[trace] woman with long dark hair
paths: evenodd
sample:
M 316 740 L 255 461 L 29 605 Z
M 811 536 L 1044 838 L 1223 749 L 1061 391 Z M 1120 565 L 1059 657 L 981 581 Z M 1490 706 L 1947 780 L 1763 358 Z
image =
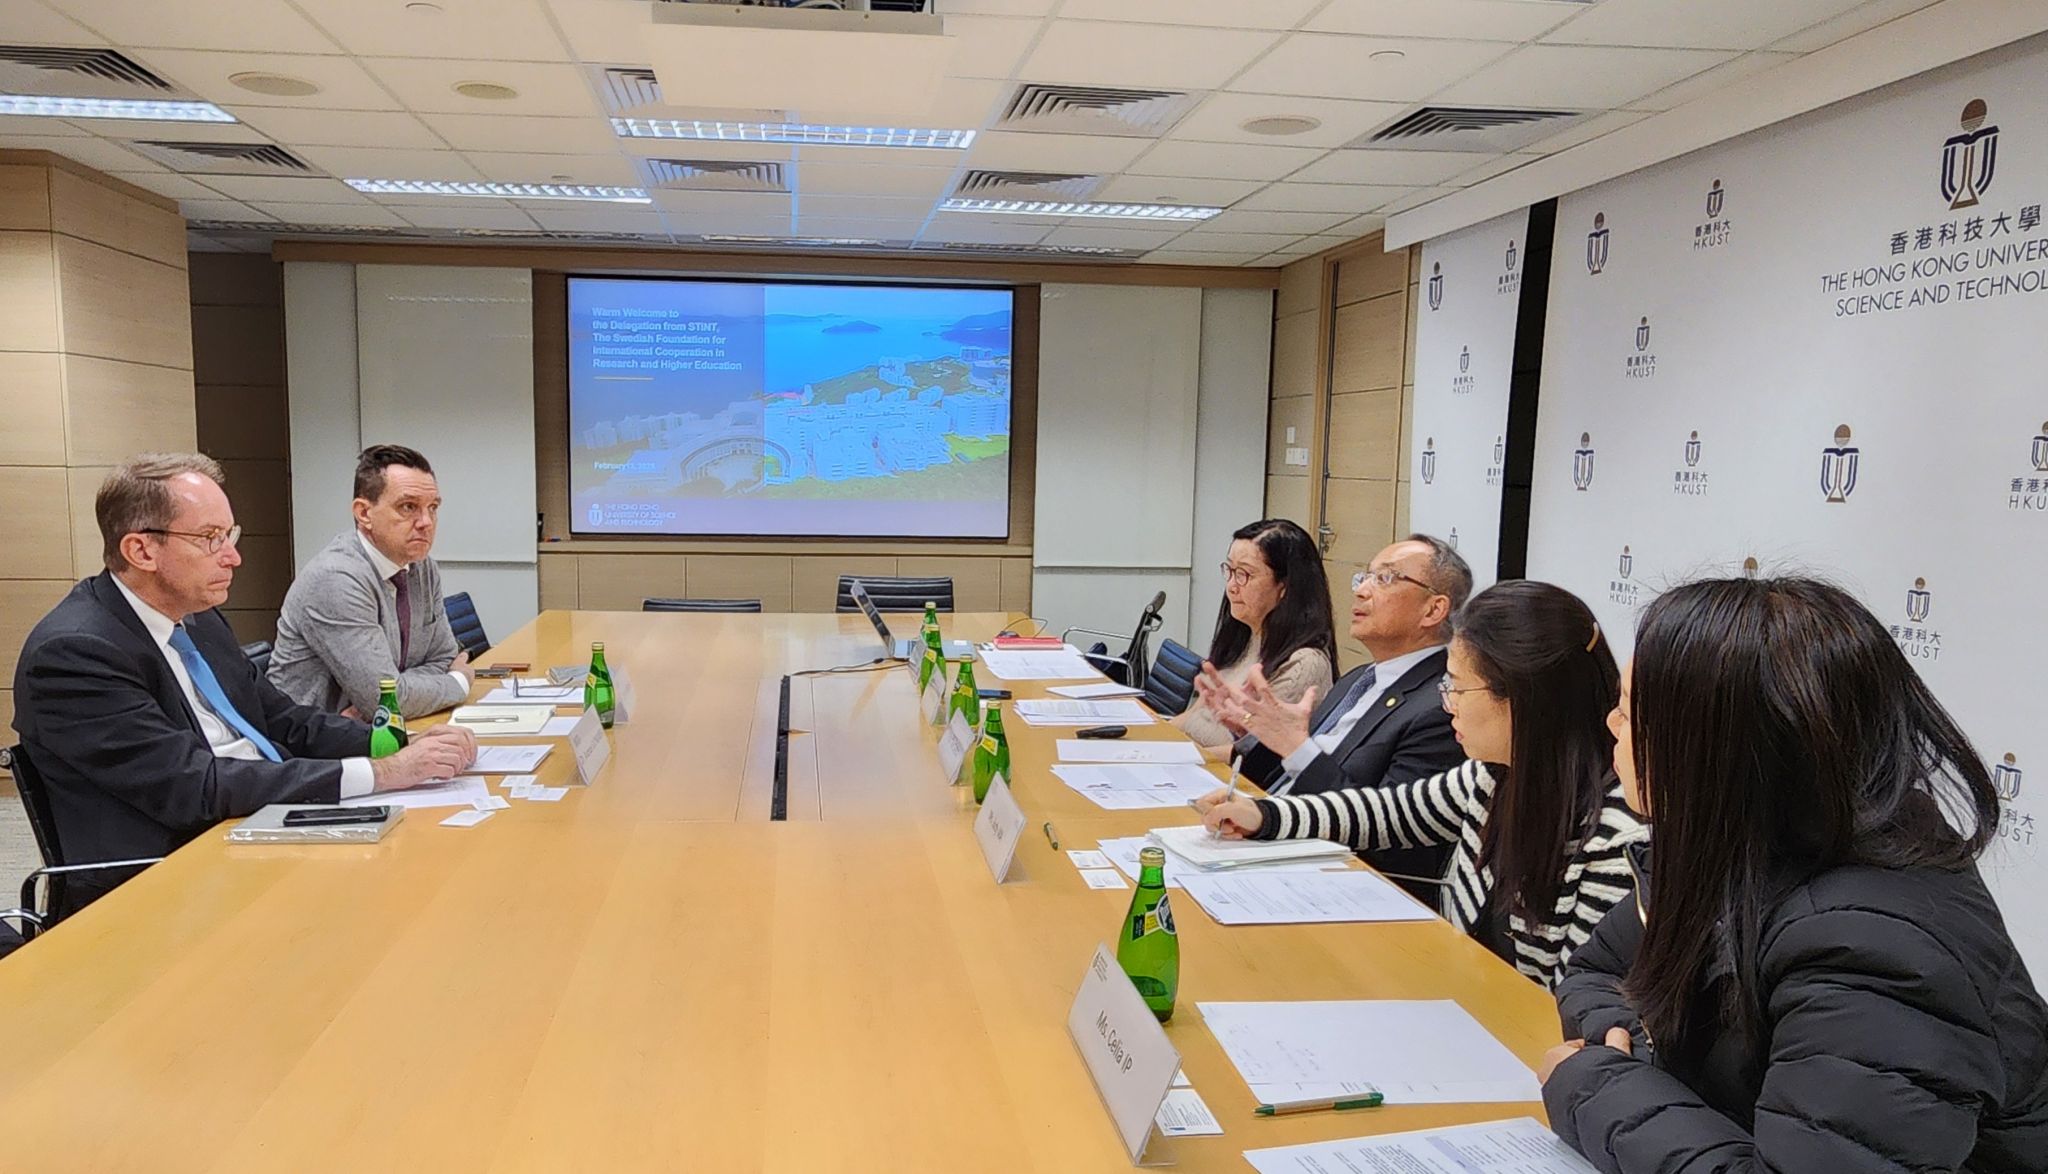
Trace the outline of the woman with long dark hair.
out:
M 1604 722 L 1617 697 L 1617 666 L 1590 610 L 1576 596 L 1551 584 L 1519 580 L 1500 583 L 1474 596 L 1458 616 L 1441 691 L 1467 761 L 1447 772 L 1406 783 L 1279 798 L 1231 799 L 1222 790 L 1199 801 L 1209 827 L 1228 837 L 1336 839 L 1362 851 L 1453 844 L 1440 912 L 1548 988 L 1612 906 L 1628 897 L 1633 887 L 1625 849 L 1646 837 L 1610 769 L 1614 742 Z
M 1873 615 L 1839 588 L 1808 579 L 1727 579 L 1680 586 L 1649 605 L 1640 621 L 1635 660 L 1614 716 L 1617 773 L 1655 829 L 1654 868 L 1638 903 L 1614 911 L 1574 960 L 1558 992 L 1567 1040 L 1545 1063 L 1545 1097 L 1552 1128 L 1605 1172 L 1631 1174 L 1684 1170 L 1848 1174 L 1902 1171 L 2048 1172 L 2048 1013 L 1974 864 L 1997 830 L 1999 801 L 1984 763 Z
M 1237 529 L 1222 567 L 1226 587 L 1206 662 L 1228 682 L 1242 685 L 1255 667 L 1262 670 L 1273 691 L 1291 704 L 1314 690 L 1318 695 L 1330 688 L 1336 652 L 1331 598 L 1320 552 L 1307 532 L 1290 520 L 1267 519 Z M 1236 736 L 1199 696 L 1173 722 L 1214 757 L 1224 757 Z

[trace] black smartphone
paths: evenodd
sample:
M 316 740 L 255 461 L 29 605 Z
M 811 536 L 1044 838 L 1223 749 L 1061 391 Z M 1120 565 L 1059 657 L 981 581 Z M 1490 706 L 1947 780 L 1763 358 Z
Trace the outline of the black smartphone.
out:
M 1080 729 L 1076 731 L 1076 737 L 1083 739 L 1121 739 L 1127 734 L 1127 727 L 1120 725 L 1107 725 Z
M 299 808 L 286 812 L 281 820 L 284 827 L 339 826 L 381 823 L 388 818 L 390 809 L 384 806 L 361 807 L 325 807 Z
M 977 695 L 979 699 L 1007 700 L 1012 698 L 1012 692 L 1006 689 L 992 688 L 977 689 Z

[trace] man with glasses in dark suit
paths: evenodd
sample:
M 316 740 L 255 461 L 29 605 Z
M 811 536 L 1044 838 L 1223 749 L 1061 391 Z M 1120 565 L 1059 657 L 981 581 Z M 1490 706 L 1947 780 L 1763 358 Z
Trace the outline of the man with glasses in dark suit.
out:
M 14 728 L 44 786 L 65 854 L 77 863 L 161 857 L 222 820 L 249 815 L 271 803 L 321 803 L 455 777 L 474 760 L 474 735 L 453 726 L 424 731 L 396 755 L 371 761 L 367 725 L 296 704 L 257 675 L 217 608 L 228 599 L 240 537 L 216 461 L 199 454 L 145 454 L 114 469 L 97 492 L 95 510 L 104 545 L 105 572 L 82 581 L 29 633 L 16 669 Z M 66 889 L 75 909 L 112 887 L 103 880 L 85 880 Z
M 1232 686 L 1208 670 L 1197 680 L 1197 688 L 1238 736 L 1246 776 L 1273 794 L 1319 793 L 1345 788 L 1402 784 L 1447 770 L 1465 760 L 1438 694 L 1455 615 L 1472 592 L 1471 568 L 1447 542 L 1417 533 L 1380 551 L 1352 580 L 1354 600 L 1349 633 L 1365 647 L 1373 661 L 1338 678 L 1327 695 L 1289 703 L 1273 694 L 1257 669 L 1242 686 Z M 1434 847 L 1370 852 L 1364 858 L 1385 873 L 1433 882 L 1441 875 L 1448 848 Z M 1412 883 L 1405 886 L 1433 901 L 1431 887 Z

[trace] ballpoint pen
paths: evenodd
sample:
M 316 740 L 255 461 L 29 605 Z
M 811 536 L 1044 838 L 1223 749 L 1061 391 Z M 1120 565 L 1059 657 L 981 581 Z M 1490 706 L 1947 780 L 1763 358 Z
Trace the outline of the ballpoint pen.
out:
M 1242 761 L 1242 755 L 1233 757 L 1231 773 L 1228 785 L 1228 792 L 1224 802 L 1234 801 L 1237 796 L 1238 781 L 1240 776 Z M 1220 828 L 1211 828 L 1210 835 L 1212 839 L 1220 838 Z

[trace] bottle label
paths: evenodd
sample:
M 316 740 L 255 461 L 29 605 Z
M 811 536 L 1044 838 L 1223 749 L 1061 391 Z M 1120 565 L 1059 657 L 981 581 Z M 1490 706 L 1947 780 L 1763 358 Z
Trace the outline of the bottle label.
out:
M 390 726 L 392 722 L 392 713 L 390 709 L 380 705 L 373 715 L 370 723 L 373 729 L 381 729 Z

